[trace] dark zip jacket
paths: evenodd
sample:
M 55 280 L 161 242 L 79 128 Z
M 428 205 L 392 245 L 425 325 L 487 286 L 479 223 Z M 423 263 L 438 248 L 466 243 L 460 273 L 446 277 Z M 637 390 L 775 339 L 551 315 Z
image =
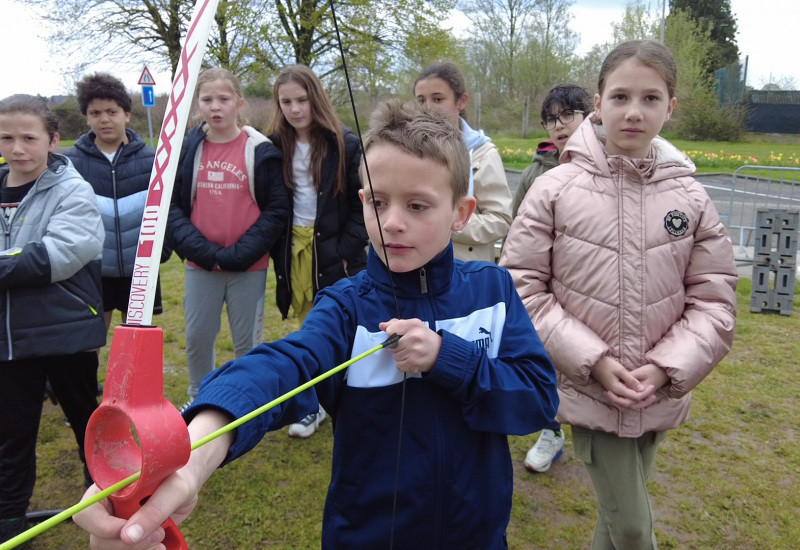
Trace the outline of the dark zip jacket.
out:
M 535 154 L 532 159 L 532 164 L 523 171 L 516 191 L 514 196 L 512 208 L 512 218 L 516 217 L 520 206 L 535 179 L 552 168 L 559 165 L 558 157 L 559 153 L 557 148 L 552 141 L 548 140 L 539 143 Z
M 125 129 L 129 143 L 120 145 L 111 162 L 95 144 L 96 135 L 94 131 L 84 134 L 65 153 L 78 171 L 93 187 L 105 230 L 102 265 L 102 276 L 107 277 L 132 277 L 140 230 L 155 153 L 154 149 L 132 130 Z M 169 251 L 166 247 L 161 261 L 169 257 Z
M 244 272 L 269 252 L 285 227 L 287 218 L 290 214 L 290 194 L 283 181 L 282 164 L 282 152 L 267 138 L 249 126 L 242 128 L 248 135 L 245 157 L 248 171 L 251 196 L 261 211 L 259 218 L 232 246 L 224 247 L 208 240 L 191 222 L 191 213 L 196 192 L 197 171 L 202 153 L 202 144 L 206 136 L 205 123 L 191 129 L 183 144 L 169 213 L 167 235 L 169 244 L 180 257 L 191 261 L 210 272 L 216 263 L 225 271 Z
M 313 289 L 315 293 L 343 278 L 356 274 L 366 267 L 366 250 L 368 239 L 363 216 L 363 208 L 358 193 L 361 188 L 359 169 L 361 161 L 361 150 L 358 138 L 347 128 L 343 126 L 345 149 L 346 184 L 344 192 L 334 196 L 333 191 L 339 160 L 338 146 L 333 132 L 325 130 L 329 152 L 323 163 L 321 176 L 322 180 L 317 196 L 317 205 L 314 232 L 312 265 Z M 287 226 L 271 253 L 276 277 L 276 303 L 285 320 L 288 315 L 291 299 L 292 222 L 293 202 L 291 208 Z M 278 136 L 274 134 L 269 137 L 277 146 L 281 146 Z M 342 259 L 347 261 L 346 270 Z M 293 196 L 290 190 L 289 195 L 291 201 Z M 292 163 L 292 158 L 284 161 Z
M 409 374 L 405 384 L 391 352 L 384 348 L 239 427 L 226 462 L 252 449 L 267 432 L 297 421 L 322 404 L 334 419 L 334 443 L 331 478 L 323 518 L 322 549 L 370 550 L 390 547 L 394 496 L 397 502 L 393 546 L 399 550 L 503 549 L 511 507 L 513 472 L 507 435 L 532 433 L 552 422 L 558 406 L 555 373 L 508 272 L 492 263 L 454 261 L 451 244 L 443 254 L 417 271 L 390 274 L 372 249 L 366 270 L 320 291 L 300 330 L 281 340 L 258 346 L 248 354 L 219 368 L 204 379 L 197 397 L 186 415 L 188 421 L 199 408 L 210 406 L 238 418 L 319 375 L 376 346 L 387 338 L 377 325 L 394 317 L 420 319 L 442 336 L 440 352 L 432 370 L 425 375 Z M 401 406 L 404 413 L 399 457 L 398 448 Z M 395 490 L 395 470 L 398 459 L 402 465 Z
M 0 222 L 4 235 L 4 248 L 0 253 L 0 361 L 9 361 L 27 358 L 68 355 L 105 346 L 106 338 L 101 293 L 100 266 L 104 231 L 92 188 L 78 173 L 66 157 L 52 153 L 49 165 L 20 203 L 9 224 L 1 214 Z M 7 176 L 9 169 L 4 165 L 0 170 L 0 183 Z

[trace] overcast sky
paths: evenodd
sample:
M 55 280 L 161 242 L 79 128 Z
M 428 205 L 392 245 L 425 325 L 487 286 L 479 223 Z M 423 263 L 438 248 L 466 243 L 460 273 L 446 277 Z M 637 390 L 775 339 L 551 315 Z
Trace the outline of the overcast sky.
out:
M 771 78 L 793 77 L 796 86 L 800 86 L 800 58 L 797 54 L 797 24 L 800 19 L 800 0 L 729 0 L 738 25 L 737 42 L 742 56 L 749 55 L 748 85 L 759 88 Z M 50 51 L 46 42 L 47 30 L 38 18 L 29 14 L 14 0 L 0 0 L 0 17 L 3 24 L 0 33 L 0 49 L 3 58 L 0 75 L 0 98 L 16 93 L 38 93 L 46 96 L 71 92 L 71 82 L 62 72 L 65 63 L 57 54 Z M 595 44 L 611 40 L 611 23 L 620 19 L 625 10 L 626 0 L 577 0 L 572 9 L 573 15 L 572 28 L 581 38 L 576 54 L 585 53 Z M 120 77 L 131 90 L 138 91 L 138 78 L 144 65 L 148 65 L 156 81 L 156 94 L 167 93 L 171 84 L 171 74 L 157 71 L 154 59 L 143 59 L 132 67 L 125 70 L 100 62 L 90 67 L 88 72 L 109 71 Z M 661 12 L 661 0 L 651 0 L 657 12 Z

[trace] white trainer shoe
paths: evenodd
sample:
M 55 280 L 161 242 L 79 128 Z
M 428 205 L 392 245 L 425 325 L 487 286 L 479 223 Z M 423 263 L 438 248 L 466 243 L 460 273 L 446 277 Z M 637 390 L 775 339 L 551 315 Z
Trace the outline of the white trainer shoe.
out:
M 565 440 L 565 435 L 562 429 L 557 435 L 553 430 L 547 429 L 543 429 L 538 440 L 528 452 L 524 461 L 524 465 L 528 470 L 541 473 L 546 472 L 554 461 L 563 453 L 563 448 Z
M 299 422 L 290 425 L 288 432 L 289 437 L 302 438 L 307 438 L 314 434 L 316 430 L 325 418 L 326 418 L 327 414 L 321 406 L 318 413 L 313 413 L 308 415 Z
M 185 403 L 180 407 L 179 407 L 178 411 L 182 414 L 192 405 L 195 400 L 195 396 L 190 395 Z

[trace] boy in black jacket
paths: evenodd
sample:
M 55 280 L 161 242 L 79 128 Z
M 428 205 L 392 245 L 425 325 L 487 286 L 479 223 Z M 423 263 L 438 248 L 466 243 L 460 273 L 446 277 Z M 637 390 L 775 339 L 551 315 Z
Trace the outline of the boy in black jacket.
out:
M 123 323 L 126 318 L 136 251 L 140 229 L 155 152 L 140 136 L 127 127 L 132 113 L 132 102 L 121 80 L 107 74 L 95 74 L 80 81 L 77 86 L 79 108 L 91 130 L 80 137 L 66 153 L 78 171 L 94 188 L 105 231 L 102 264 L 103 303 L 106 328 L 110 326 L 114 310 L 120 310 Z M 160 314 L 162 309 L 159 283 L 152 313 Z M 165 247 L 162 262 L 169 258 L 170 251 Z

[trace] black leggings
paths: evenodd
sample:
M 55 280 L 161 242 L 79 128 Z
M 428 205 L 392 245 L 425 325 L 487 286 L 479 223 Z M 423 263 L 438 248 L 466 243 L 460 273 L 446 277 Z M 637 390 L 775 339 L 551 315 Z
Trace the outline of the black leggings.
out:
M 0 363 L 0 519 L 17 518 L 26 513 L 36 480 L 36 445 L 45 389 L 45 380 L 49 379 L 52 389 L 72 427 L 78 446 L 80 458 L 85 462 L 84 441 L 87 424 L 91 415 L 98 406 L 96 397 L 97 385 L 98 356 L 96 350 L 71 355 L 26 359 Z

